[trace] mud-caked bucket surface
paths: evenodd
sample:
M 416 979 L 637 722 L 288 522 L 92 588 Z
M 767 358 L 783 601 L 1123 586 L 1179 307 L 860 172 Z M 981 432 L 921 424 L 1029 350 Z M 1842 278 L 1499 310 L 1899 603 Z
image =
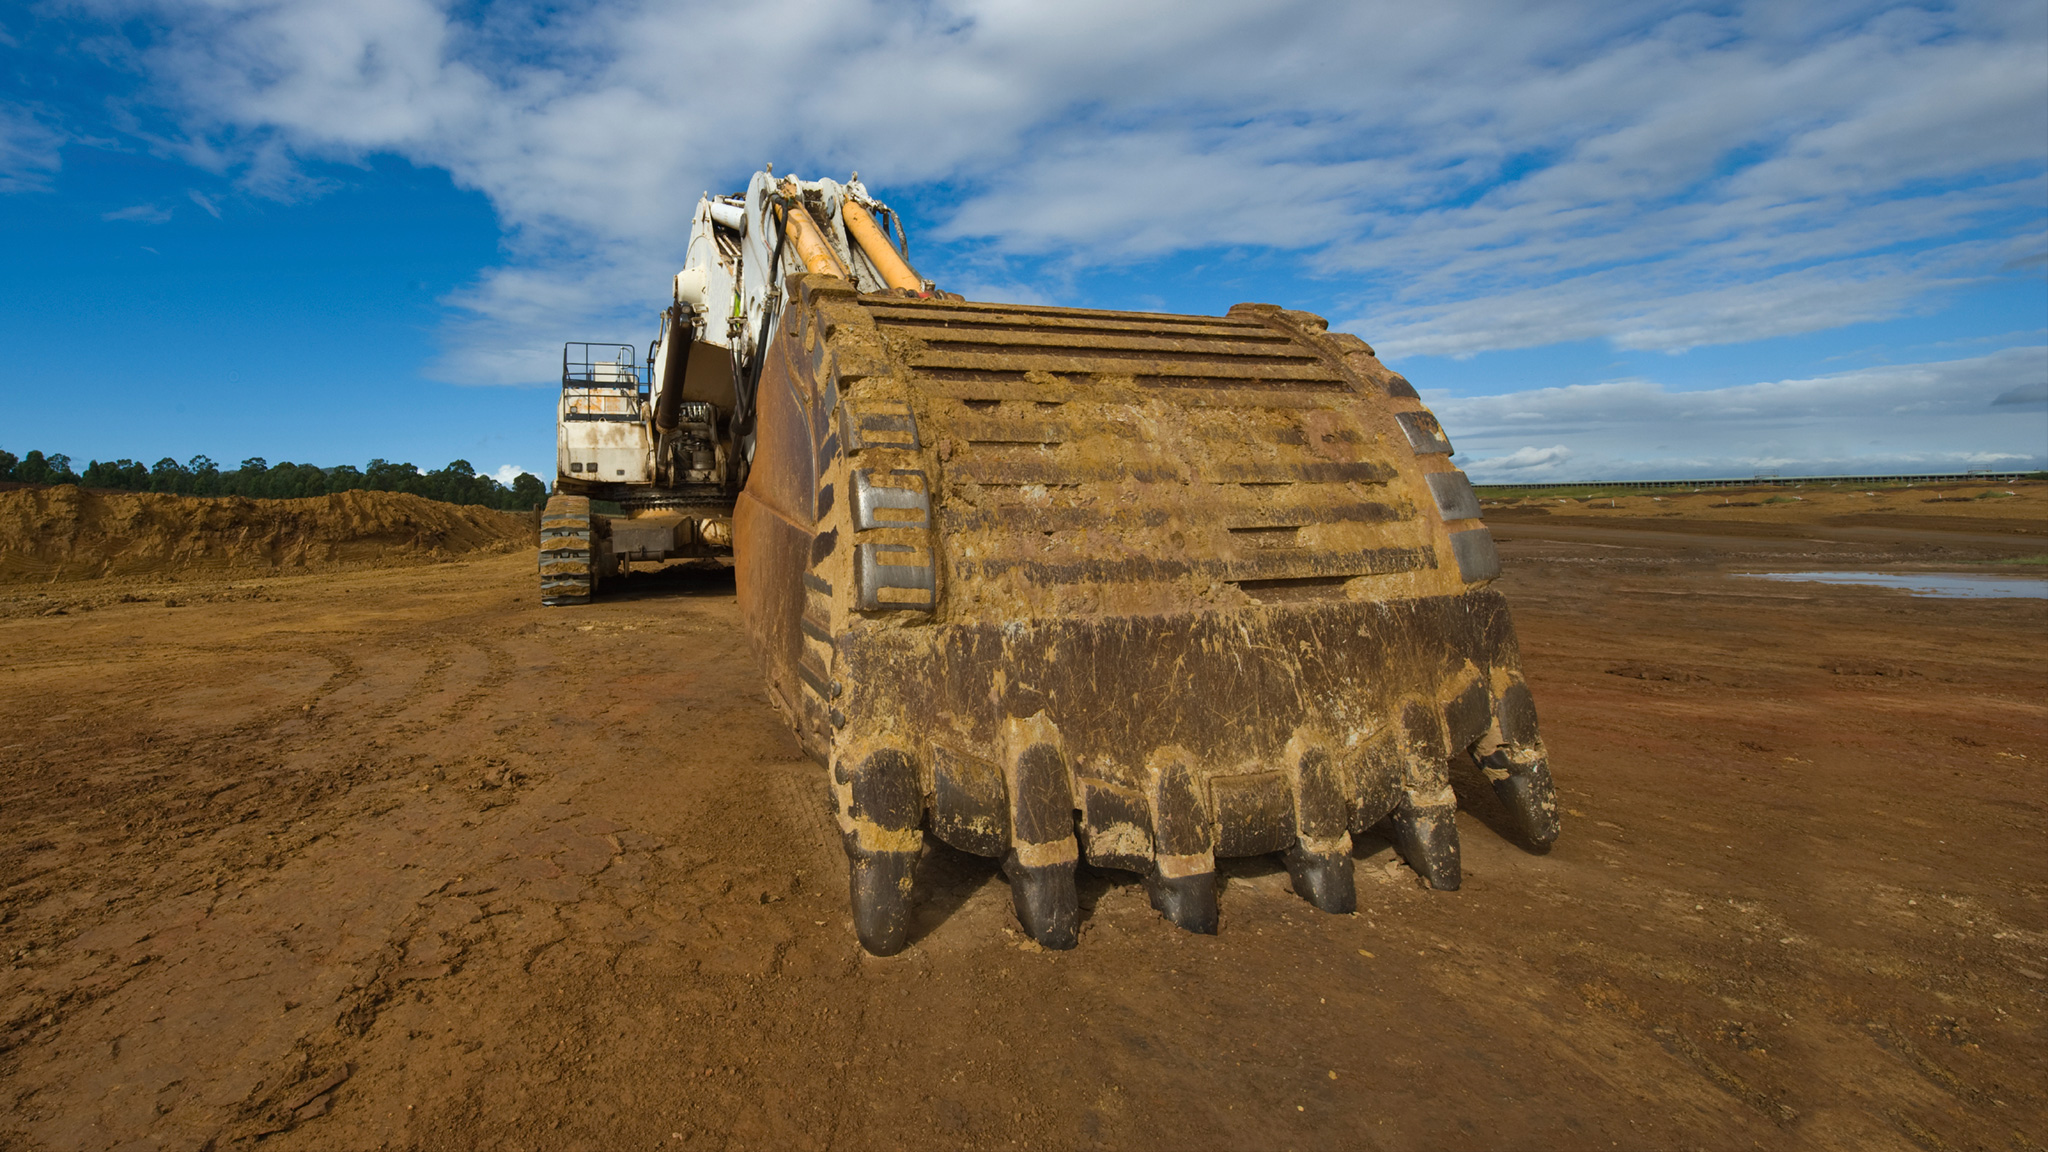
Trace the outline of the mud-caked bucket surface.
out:
M 1458 887 L 1456 827 L 1444 820 L 1450 760 L 1514 750 L 1520 790 L 1503 794 L 1529 808 L 1536 774 L 1548 772 L 1504 603 L 1484 586 L 1498 575 L 1476 497 L 1433 418 L 1365 344 L 1304 313 L 1247 304 L 1222 317 L 1166 316 L 861 296 L 839 281 L 797 277 L 761 378 L 757 450 L 734 524 L 742 610 L 776 702 L 809 752 L 837 774 L 886 754 L 921 794 L 919 829 L 956 848 L 1006 859 L 1020 925 L 1044 946 L 1067 947 L 1072 861 L 1185 880 L 1232 856 L 1284 857 L 1304 899 L 1330 912 L 1350 909 L 1349 835 L 1391 820 L 1397 841 L 1436 888 Z M 841 787 L 839 817 L 855 859 L 902 834 L 861 816 L 857 796 Z M 1193 889 L 1161 897 L 1168 918 L 1208 932 L 1214 921 Z M 1536 820 L 1530 841 L 1556 831 Z

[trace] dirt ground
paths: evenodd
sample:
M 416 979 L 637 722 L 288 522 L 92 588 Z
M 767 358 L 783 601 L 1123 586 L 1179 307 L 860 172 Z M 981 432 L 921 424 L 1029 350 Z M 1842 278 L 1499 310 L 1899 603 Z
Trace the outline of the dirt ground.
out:
M 0 1145 L 25 1148 L 911 1148 L 1501 1148 L 2040 1149 L 2048 1131 L 2047 601 L 1924 599 L 1885 589 L 1745 580 L 1737 572 L 1837 567 L 2038 573 L 2048 545 L 2048 485 L 2003 498 L 1870 509 L 1781 503 L 1711 510 L 1522 503 L 1491 511 L 1566 814 L 1562 840 L 1544 857 L 1514 847 L 1485 791 L 1463 788 L 1464 890 L 1431 893 L 1379 842 L 1360 844 L 1358 914 L 1322 916 L 1292 894 L 1276 861 L 1230 864 L 1218 937 L 1180 933 L 1151 911 L 1135 876 L 1084 871 L 1081 947 L 1047 954 L 1019 935 L 995 863 L 935 849 L 914 945 L 884 961 L 856 947 L 823 782 L 768 707 L 738 629 L 729 576 L 668 570 L 588 610 L 541 610 L 529 552 L 413 568 L 205 582 L 18 586 L 0 598 Z

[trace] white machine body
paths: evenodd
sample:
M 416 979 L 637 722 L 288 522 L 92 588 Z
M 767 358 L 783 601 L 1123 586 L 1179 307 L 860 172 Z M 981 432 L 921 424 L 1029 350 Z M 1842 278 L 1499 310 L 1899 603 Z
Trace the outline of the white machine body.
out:
M 907 263 L 901 223 L 890 209 L 870 198 L 856 175 L 846 182 L 775 177 L 770 169 L 756 174 L 741 195 L 705 196 L 697 203 L 681 270 L 673 276 L 671 304 L 661 311 L 659 332 L 642 357 L 634 344 L 565 343 L 557 418 L 557 478 L 539 524 L 542 603 L 552 605 L 582 604 L 635 563 L 730 557 L 733 547 L 732 515 L 753 459 L 754 396 L 763 359 L 784 309 L 784 283 L 800 272 L 838 277 L 862 292 L 919 297 L 941 295 Z

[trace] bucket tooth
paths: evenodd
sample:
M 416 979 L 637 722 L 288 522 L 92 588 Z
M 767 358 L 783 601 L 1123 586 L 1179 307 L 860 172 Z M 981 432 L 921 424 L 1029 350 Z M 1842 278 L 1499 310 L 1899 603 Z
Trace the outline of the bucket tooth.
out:
M 1560 821 L 1554 786 L 1546 759 L 1541 753 L 1503 747 L 1478 758 L 1479 766 L 1492 784 L 1495 794 L 1514 818 L 1527 846 L 1538 852 L 1548 851 L 1560 833 Z
M 1219 917 L 1216 876 L 1213 867 L 1213 859 L 1200 858 L 1207 867 L 1203 870 L 1180 875 L 1169 875 L 1166 870 L 1175 862 L 1163 859 L 1148 876 L 1146 884 L 1152 907 L 1163 915 L 1168 921 L 1185 930 L 1200 934 L 1214 935 L 1218 932 Z
M 1054 727 L 1042 712 L 1028 718 L 1007 720 L 1003 732 L 1004 755 L 1010 805 L 1011 847 L 1004 861 L 1017 916 L 1027 934 L 1047 949 L 1069 949 L 1078 941 L 1079 905 L 1076 878 L 1079 850 L 1075 832 L 1075 809 L 1072 780 Z
M 1345 800 L 1339 772 L 1323 743 L 1304 733 L 1297 733 L 1284 753 L 1293 772 L 1296 842 L 1281 854 L 1297 893 L 1321 911 L 1347 914 L 1357 907 Z
M 1346 849 L 1341 852 L 1315 853 L 1297 845 L 1283 854 L 1283 860 L 1290 874 L 1294 891 L 1317 909 L 1332 914 L 1350 913 L 1356 909 L 1353 860 L 1349 851 L 1348 834 L 1345 838 Z
M 1146 883 L 1153 908 L 1178 927 L 1201 934 L 1216 934 L 1219 920 L 1212 825 L 1190 754 L 1181 746 L 1171 745 L 1155 750 L 1148 762 L 1156 856 Z
M 1436 890 L 1456 890 L 1461 882 L 1458 835 L 1455 821 L 1456 799 L 1449 782 L 1448 757 L 1442 713 L 1436 708 L 1412 700 L 1402 711 L 1402 746 L 1405 763 L 1405 787 L 1389 817 L 1393 829 L 1395 846 L 1409 865 Z
M 1496 709 L 1497 726 L 1502 740 L 1511 745 L 1527 745 L 1537 740 L 1538 724 L 1534 702 L 1526 683 L 1515 677 L 1509 680 L 1501 694 Z
M 916 866 L 922 852 L 922 795 L 916 765 L 906 754 L 894 749 L 881 749 L 866 756 L 850 769 L 842 763 L 833 774 L 849 868 L 850 897 L 857 936 L 866 950 L 878 956 L 894 955 L 907 946 Z
M 1011 886 L 1014 906 L 1019 921 L 1028 935 L 1043 947 L 1056 950 L 1072 949 L 1078 941 L 1079 909 L 1077 883 L 1078 858 L 1035 864 L 1025 863 L 1021 852 L 1015 849 L 1004 860 L 1004 869 Z
M 1422 803 L 1411 793 L 1399 803 L 1389 818 L 1394 834 L 1394 845 L 1403 858 L 1433 889 L 1451 891 L 1460 888 L 1461 875 L 1459 841 L 1455 818 L 1455 799 L 1446 786 L 1440 799 L 1433 797 Z
M 1547 851 L 1561 832 L 1555 790 L 1540 736 L 1534 703 L 1526 683 L 1511 673 L 1501 675 L 1493 728 L 1473 749 L 1474 760 L 1492 785 L 1497 797 L 1516 821 L 1526 846 L 1539 853 Z
M 850 863 L 850 899 L 856 934 L 864 949 L 876 956 L 892 956 L 902 951 L 908 943 L 914 872 L 920 853 L 903 851 L 861 852 L 849 840 L 847 849 Z

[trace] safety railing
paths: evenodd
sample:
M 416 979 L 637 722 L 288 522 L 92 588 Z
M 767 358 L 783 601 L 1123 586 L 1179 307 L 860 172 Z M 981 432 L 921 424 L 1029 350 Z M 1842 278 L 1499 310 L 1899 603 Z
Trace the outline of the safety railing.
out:
M 647 365 L 641 362 L 637 348 L 630 344 L 571 342 L 564 345 L 562 369 L 563 388 L 611 387 L 643 389 L 651 384 L 651 374 Z

